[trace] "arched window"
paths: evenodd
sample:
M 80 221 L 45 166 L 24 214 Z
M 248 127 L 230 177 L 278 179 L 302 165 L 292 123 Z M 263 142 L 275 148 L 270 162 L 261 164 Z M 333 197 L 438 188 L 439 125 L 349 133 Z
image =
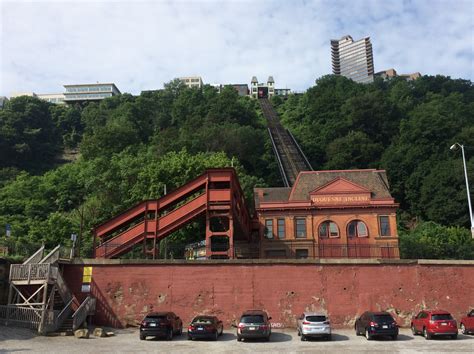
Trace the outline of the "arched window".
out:
M 321 223 L 319 227 L 319 237 L 322 238 L 335 238 L 339 237 L 339 228 L 338 230 L 337 224 L 331 221 L 326 221 L 322 223 Z
M 348 224 L 347 229 L 347 236 L 351 238 L 358 237 L 368 237 L 368 229 L 366 225 L 363 221 L 359 220 L 353 220 Z

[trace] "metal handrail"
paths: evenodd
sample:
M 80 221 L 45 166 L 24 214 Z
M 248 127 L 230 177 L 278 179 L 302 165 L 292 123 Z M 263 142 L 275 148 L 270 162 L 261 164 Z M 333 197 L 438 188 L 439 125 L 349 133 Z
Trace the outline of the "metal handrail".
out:
M 89 312 L 95 308 L 95 299 L 90 296 L 87 296 L 86 298 L 72 316 L 73 320 L 73 330 L 75 330 L 79 328 L 79 327 L 84 321 L 89 313 Z
M 10 281 L 29 281 L 28 282 L 35 280 L 49 280 L 50 274 L 50 270 L 52 265 L 48 263 L 43 264 L 31 263 L 26 264 L 15 264 L 11 265 L 10 272 Z

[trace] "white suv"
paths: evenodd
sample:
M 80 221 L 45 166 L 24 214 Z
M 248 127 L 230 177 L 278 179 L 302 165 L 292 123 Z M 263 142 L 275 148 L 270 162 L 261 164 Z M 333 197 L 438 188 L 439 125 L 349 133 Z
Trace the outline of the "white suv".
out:
M 297 324 L 297 328 L 298 334 L 303 342 L 307 337 L 322 337 L 328 340 L 331 340 L 331 330 L 329 318 L 325 314 L 321 313 L 311 312 L 304 312 L 298 319 Z

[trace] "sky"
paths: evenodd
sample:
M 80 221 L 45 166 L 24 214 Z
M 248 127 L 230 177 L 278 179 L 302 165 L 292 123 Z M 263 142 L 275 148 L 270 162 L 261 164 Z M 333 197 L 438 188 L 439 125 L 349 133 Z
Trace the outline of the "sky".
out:
M 0 96 L 9 96 L 14 92 L 57 93 L 64 92 L 63 84 L 114 82 L 122 92 L 137 94 L 141 91 L 162 88 L 164 83 L 181 76 L 201 76 L 205 83 L 250 83 L 252 76 L 257 76 L 260 82 L 266 82 L 269 75 L 274 76 L 276 88 L 287 88 L 301 92 L 314 85 L 317 78 L 331 73 L 330 41 L 349 34 L 356 40 L 370 35 L 373 48 L 375 71 L 394 68 L 400 73 L 420 72 L 429 75 L 439 74 L 474 81 L 474 0 L 394 0 L 234 1 L 140 1 L 77 0 L 47 1 L 0 0 Z

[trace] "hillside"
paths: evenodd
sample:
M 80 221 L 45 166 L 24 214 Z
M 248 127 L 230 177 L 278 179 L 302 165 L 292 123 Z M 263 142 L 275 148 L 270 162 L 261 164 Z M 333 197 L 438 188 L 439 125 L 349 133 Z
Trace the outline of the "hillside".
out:
M 158 197 L 201 173 L 207 167 L 235 166 L 249 202 L 254 186 L 277 186 L 281 183 L 262 116 L 255 100 L 238 96 L 232 88 L 226 88 L 219 95 L 214 88 L 206 86 L 201 90 L 186 88 L 176 81 L 166 85 L 165 89 L 136 96 L 125 94 L 81 107 L 55 106 L 31 97 L 14 97 L 0 115 L 0 225 L 11 224 L 12 237 L 0 241 L 19 254 L 26 254 L 43 241 L 50 247 L 58 243 L 68 243 L 71 233 L 84 229 L 82 253 L 89 256 L 91 251 L 91 227 L 143 199 Z M 321 77 L 305 94 L 290 96 L 288 100 L 273 99 L 284 125 L 293 132 L 315 169 L 383 168 L 387 170 L 393 195 L 400 204 L 401 249 L 408 257 L 474 258 L 474 245 L 470 238 L 465 186 L 460 152 L 449 151 L 449 146 L 456 141 L 465 144 L 471 182 L 474 163 L 474 92 L 472 82 L 439 76 L 421 78 L 410 83 L 399 79 L 365 85 L 355 83 L 342 77 Z M 170 239 L 170 246 L 198 240 L 202 225 L 196 222 Z M 80 150 L 79 159 L 67 163 L 58 157 L 71 150 Z M 454 250 L 442 253 L 449 243 Z

